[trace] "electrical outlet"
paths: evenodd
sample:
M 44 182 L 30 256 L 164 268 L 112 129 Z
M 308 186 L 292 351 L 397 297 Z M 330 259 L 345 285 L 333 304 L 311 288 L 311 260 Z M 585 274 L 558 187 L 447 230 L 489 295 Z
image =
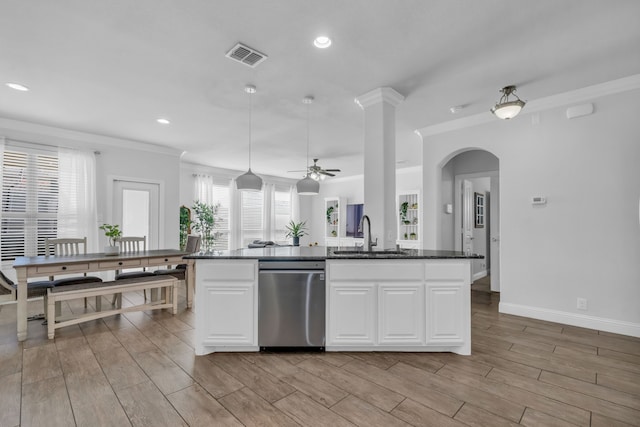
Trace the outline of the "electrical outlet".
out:
M 577 309 L 582 310 L 586 310 L 588 309 L 587 300 L 586 298 L 577 298 Z

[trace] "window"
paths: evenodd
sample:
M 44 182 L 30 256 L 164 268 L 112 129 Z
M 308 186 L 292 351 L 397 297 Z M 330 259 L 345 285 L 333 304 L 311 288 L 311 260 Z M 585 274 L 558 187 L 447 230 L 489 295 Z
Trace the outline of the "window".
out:
M 214 204 L 219 204 L 218 212 L 218 219 L 214 226 L 216 237 L 214 247 L 215 250 L 229 250 L 230 234 L 230 192 L 229 185 L 224 185 L 214 184 L 212 188 Z
M 485 194 L 476 192 L 474 194 L 475 204 L 474 209 L 475 207 L 475 228 L 483 228 L 485 223 Z
M 263 213 L 264 205 L 264 193 L 261 191 L 241 191 L 241 239 L 242 247 L 247 247 L 247 245 L 255 240 L 264 240 L 264 231 Z
M 275 227 L 273 231 L 273 240 L 279 243 L 288 243 L 288 240 L 286 236 L 287 231 L 286 227 L 289 223 L 291 219 L 291 194 L 289 189 L 280 189 L 276 188 L 274 195 L 274 206 L 275 222 L 274 220 Z
M 2 169 L 2 209 L 0 254 L 2 261 L 9 261 L 21 256 L 44 255 L 44 238 L 57 238 L 58 189 L 59 191 L 58 172 L 58 160 L 57 155 L 47 152 L 30 149 L 10 147 L 4 150 Z
M 219 204 L 217 215 L 219 219 L 214 228 L 217 235 L 214 246 L 214 250 L 223 250 L 245 248 L 255 240 L 270 240 L 282 244 L 288 244 L 289 240 L 285 237 L 287 225 L 293 216 L 293 210 L 292 187 L 280 184 L 265 183 L 263 190 L 255 192 L 251 191 L 235 191 L 235 182 L 226 179 L 199 174 L 194 174 L 194 201 L 198 200 L 205 203 Z
M 216 180 L 211 176 L 195 174 L 194 201 L 200 201 L 204 203 L 215 205 L 219 205 L 217 213 L 217 220 L 214 224 L 215 236 L 214 250 L 228 250 L 230 245 L 230 217 L 231 211 L 230 180 Z M 192 217 L 192 220 L 196 219 Z

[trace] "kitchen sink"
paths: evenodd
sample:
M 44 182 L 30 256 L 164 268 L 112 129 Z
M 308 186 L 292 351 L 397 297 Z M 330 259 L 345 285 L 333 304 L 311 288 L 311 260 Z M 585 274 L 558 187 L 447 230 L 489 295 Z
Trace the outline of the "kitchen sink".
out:
M 334 255 L 361 255 L 365 256 L 388 255 L 407 255 L 407 253 L 403 251 L 393 250 L 370 251 L 358 250 L 338 250 L 333 252 Z

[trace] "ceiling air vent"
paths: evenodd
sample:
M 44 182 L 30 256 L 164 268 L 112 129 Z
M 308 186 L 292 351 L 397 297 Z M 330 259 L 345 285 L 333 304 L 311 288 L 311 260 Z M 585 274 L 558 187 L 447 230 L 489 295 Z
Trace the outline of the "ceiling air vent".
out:
M 226 53 L 227 57 L 244 64 L 250 67 L 255 68 L 258 64 L 262 62 L 268 58 L 266 55 L 261 53 L 254 49 L 242 44 L 243 43 L 239 43 Z

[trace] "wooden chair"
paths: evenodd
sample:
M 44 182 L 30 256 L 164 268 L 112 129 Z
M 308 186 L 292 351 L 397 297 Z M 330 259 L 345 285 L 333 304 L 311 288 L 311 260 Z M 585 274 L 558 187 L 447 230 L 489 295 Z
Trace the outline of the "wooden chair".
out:
M 48 256 L 54 255 L 55 256 L 62 256 L 86 254 L 87 238 L 57 238 L 53 239 L 45 238 L 45 255 Z M 83 248 L 80 248 L 81 244 Z
M 146 236 L 139 237 L 131 236 L 129 237 L 120 237 L 116 239 L 116 243 L 120 245 L 120 251 L 128 253 L 135 252 L 146 251 Z
M 82 238 L 55 238 L 53 239 L 45 238 L 45 256 L 69 256 L 87 254 L 87 237 Z M 55 286 L 61 286 L 82 283 L 102 282 L 101 278 L 93 276 L 88 276 L 85 272 L 83 277 L 73 277 L 63 278 L 55 280 L 54 276 L 49 276 L 49 281 L 55 282 Z M 96 309 L 100 309 L 100 300 L 96 299 Z M 55 307 L 57 315 L 59 314 L 60 306 Z M 85 309 L 88 306 L 86 298 L 84 304 Z M 46 289 L 45 296 L 46 298 Z
M 184 281 L 186 280 L 186 272 L 187 264 L 180 264 L 172 269 L 168 269 L 156 270 L 153 274 L 160 275 L 170 275 L 175 277 L 179 280 Z M 194 235 L 188 235 L 187 240 L 185 251 L 189 253 L 194 253 L 199 251 L 201 242 L 201 237 Z
M 129 236 L 116 239 L 116 243 L 120 245 L 120 253 L 129 253 L 142 252 L 146 251 L 146 236 L 139 237 L 135 236 Z M 115 280 L 119 280 L 143 277 L 155 275 L 153 274 L 155 273 L 146 271 L 146 267 L 141 270 L 138 270 L 126 272 L 121 272 L 120 270 L 116 270 Z M 117 300 L 121 298 L 121 294 L 118 294 L 113 297 L 112 305 L 116 304 Z M 146 290 L 143 291 L 145 300 L 146 300 Z

